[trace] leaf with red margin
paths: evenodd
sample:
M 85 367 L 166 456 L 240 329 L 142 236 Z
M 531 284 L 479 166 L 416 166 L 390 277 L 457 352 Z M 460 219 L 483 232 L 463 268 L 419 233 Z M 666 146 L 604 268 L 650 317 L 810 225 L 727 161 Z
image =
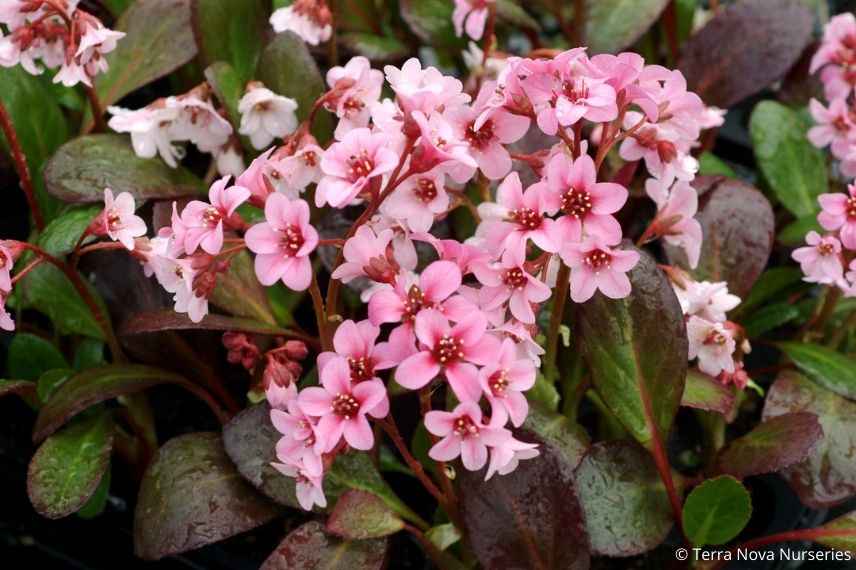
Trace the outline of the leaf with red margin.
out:
M 720 452 L 717 458 L 717 468 L 720 473 L 729 474 L 741 479 L 749 476 L 779 471 L 806 458 L 815 444 L 823 437 L 823 430 L 815 414 L 808 412 L 792 412 L 768 419 L 743 436 L 734 440 Z
M 806 538 L 811 538 L 816 542 L 837 550 L 846 551 L 856 555 L 856 511 L 852 511 L 826 523 L 819 528 L 816 535 Z
M 22 380 L 0 380 L 0 398 L 12 394 L 17 395 L 27 402 L 32 403 L 36 403 L 36 383 L 34 382 Z
M 716 412 L 727 417 L 732 411 L 735 403 L 735 392 L 733 387 L 726 386 L 714 378 L 702 373 L 697 370 L 691 369 L 687 374 L 685 387 L 681 402 L 682 406 L 708 411 Z
M 322 524 L 316 521 L 310 521 L 290 533 L 262 565 L 261 570 L 291 570 L 316 568 L 330 570 L 382 570 L 385 566 L 388 544 L 387 539 L 373 539 L 354 541 L 344 541 L 326 533 Z
M 804 504 L 817 509 L 832 507 L 856 495 L 856 464 L 853 460 L 852 450 L 856 447 L 856 403 L 819 386 L 795 371 L 785 371 L 780 374 L 768 391 L 762 416 L 765 421 L 791 412 L 810 412 L 817 416 L 824 434 L 804 460 L 783 470 L 782 474 L 787 480 Z
M 706 104 L 727 108 L 756 93 L 785 76 L 795 63 L 811 40 L 814 20 L 810 11 L 797 3 L 778 0 L 744 0 L 726 7 L 683 45 L 679 68 L 686 78 L 689 90 L 697 92 Z
M 772 208 L 764 195 L 752 186 L 741 181 L 720 176 L 699 176 L 692 183 L 699 192 L 699 211 L 696 218 L 702 226 L 703 240 L 698 268 L 690 269 L 684 251 L 668 244 L 665 249 L 671 262 L 688 270 L 697 280 L 726 281 L 730 292 L 743 298 L 747 295 L 767 264 L 774 240 L 775 224 Z
M 219 433 L 188 433 L 172 439 L 161 447 L 143 477 L 134 519 L 134 547 L 136 555 L 146 560 L 156 560 L 214 543 L 265 524 L 279 514 L 279 507 L 266 499 L 245 482 L 225 453 Z
M 253 334 L 292 337 L 303 336 L 290 330 L 252 319 L 214 314 L 208 314 L 199 323 L 195 323 L 185 314 L 169 309 L 157 311 L 137 313 L 125 321 L 119 331 L 119 335 L 130 335 L 157 332 L 168 330 L 194 330 L 233 331 Z
M 218 274 L 215 288 L 209 299 L 212 304 L 233 315 L 255 319 L 276 326 L 276 321 L 269 303 L 265 290 L 258 280 L 256 276 L 252 257 L 244 250 L 231 258 L 228 271 L 224 274 Z
M 349 490 L 340 496 L 327 521 L 326 530 L 345 539 L 358 540 L 373 538 L 379 538 L 397 533 L 404 528 L 404 523 L 377 495 L 359 490 Z

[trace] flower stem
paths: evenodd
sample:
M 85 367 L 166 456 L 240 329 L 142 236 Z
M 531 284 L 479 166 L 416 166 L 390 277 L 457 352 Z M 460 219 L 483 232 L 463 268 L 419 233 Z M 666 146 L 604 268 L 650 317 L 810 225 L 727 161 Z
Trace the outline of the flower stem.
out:
M 103 109 L 96 91 L 94 87 L 86 86 L 85 87 L 86 94 L 92 111 L 94 123 L 94 132 L 98 133 L 107 131 L 107 126 L 104 120 L 103 113 Z
M 422 465 L 411 453 L 408 447 L 404 441 L 395 423 L 394 419 L 390 416 L 385 421 L 379 422 L 382 428 L 390 438 L 404 460 L 425 488 L 441 505 L 445 505 L 445 497 L 427 474 Z
M 4 104 L 0 100 L 0 126 L 9 145 L 16 171 L 20 180 L 21 187 L 24 192 L 37 229 L 40 231 L 44 230 L 45 223 L 36 198 L 32 181 L 26 159 L 10 116 Z
M 329 333 L 327 313 L 324 304 L 324 300 L 317 281 L 316 273 L 312 271 L 312 279 L 309 290 L 312 298 L 318 331 L 323 350 L 332 350 L 332 342 Z
M 457 502 L 457 497 L 451 481 L 448 476 L 446 462 L 440 461 L 437 462 L 440 474 L 440 481 L 446 500 L 448 506 L 456 512 L 458 511 Z M 420 407 L 422 419 L 432 410 L 430 388 L 426 386 L 419 391 Z M 428 431 L 429 438 L 433 446 L 438 442 L 438 437 Z
M 568 295 L 570 280 L 570 270 L 568 266 L 562 263 L 558 272 L 555 292 L 554 304 L 547 334 L 545 361 L 545 366 L 547 377 L 550 382 L 555 382 L 558 372 L 557 363 L 559 330 L 561 326 L 565 310 L 566 299 Z

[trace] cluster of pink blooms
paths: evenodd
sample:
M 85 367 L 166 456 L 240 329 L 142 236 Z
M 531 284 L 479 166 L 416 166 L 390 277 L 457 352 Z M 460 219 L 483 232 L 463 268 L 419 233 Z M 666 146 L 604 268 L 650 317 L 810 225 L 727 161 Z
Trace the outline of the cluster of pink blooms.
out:
M 117 41 L 126 34 L 105 28 L 98 18 L 77 7 L 79 0 L 3 0 L 0 6 L 0 24 L 6 25 L 7 35 L 0 29 L 0 66 L 12 67 L 20 64 L 26 71 L 34 75 L 42 74 L 43 66 L 52 69 L 59 67 L 53 81 L 69 87 L 81 83 L 91 87 L 93 77 L 109 68 L 104 55 L 115 49 Z
M 276 32 L 290 31 L 296 34 L 309 44 L 314 45 L 328 41 L 332 35 L 332 14 L 325 0 L 296 0 L 289 5 L 275 10 L 270 18 L 270 23 Z
M 840 161 L 840 171 L 847 178 L 856 177 L 856 93 L 856 17 L 851 13 L 843 13 L 832 18 L 826 26 L 821 46 L 812 58 L 810 70 L 814 73 L 820 70 L 820 77 L 829 106 L 825 107 L 818 101 L 812 98 L 809 109 L 817 125 L 808 131 L 808 139 L 819 148 L 830 147 L 833 156 Z
M 112 106 L 107 109 L 113 115 L 108 124 L 115 132 L 130 133 L 133 147 L 137 156 L 151 158 L 158 156 L 174 169 L 185 154 L 185 149 L 177 143 L 191 142 L 202 152 L 214 155 L 219 174 L 238 176 L 245 168 L 240 142 L 221 108 L 216 107 L 210 88 L 206 82 L 184 94 L 160 99 L 141 109 L 133 110 Z M 296 115 L 297 104 L 293 99 L 276 94 L 259 82 L 249 82 L 238 107 L 241 117 L 239 134 L 247 136 L 255 148 L 260 150 L 268 147 L 276 138 L 283 138 L 295 131 L 298 123 Z

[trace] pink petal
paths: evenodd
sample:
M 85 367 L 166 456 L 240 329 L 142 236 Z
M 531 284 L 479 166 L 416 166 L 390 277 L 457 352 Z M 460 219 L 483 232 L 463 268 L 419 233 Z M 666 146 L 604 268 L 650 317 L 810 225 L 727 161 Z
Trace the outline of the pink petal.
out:
M 457 362 L 450 365 L 445 368 L 445 375 L 455 394 L 461 402 L 478 402 L 481 396 L 482 391 L 478 379 L 478 373 L 476 367 L 471 364 L 465 363 Z
M 420 342 L 432 350 L 439 339 L 452 333 L 448 321 L 439 311 L 432 309 L 426 309 L 419 312 L 415 319 L 414 329 L 416 336 Z
M 461 444 L 461 458 L 465 468 L 471 471 L 476 471 L 482 468 L 487 461 L 488 455 L 486 446 L 477 438 L 470 437 L 463 440 Z
M 321 371 L 320 378 L 321 383 L 328 392 L 334 395 L 351 393 L 351 374 L 350 367 L 347 361 L 344 357 L 336 357 L 328 362 Z
M 379 290 L 370 297 L 368 313 L 370 321 L 375 325 L 379 325 L 383 323 L 391 323 L 400 322 L 404 311 L 404 303 L 397 293 L 392 288 Z
M 261 223 L 253 226 L 245 233 L 245 241 L 249 249 L 255 253 L 260 254 L 272 254 L 278 252 L 280 248 L 281 234 L 268 223 Z
M 441 461 L 446 462 L 455 459 L 461 452 L 461 444 L 460 439 L 452 435 L 449 435 L 442 439 L 429 450 L 429 456 L 436 461 Z
M 450 261 L 436 261 L 428 266 L 422 273 L 420 279 L 420 287 L 427 301 L 431 303 L 437 303 L 447 298 L 460 288 L 462 280 L 461 272 L 457 265 Z
M 307 415 L 319 417 L 324 416 L 331 413 L 333 396 L 326 390 L 320 387 L 315 386 L 302 389 L 298 396 L 298 403 L 300 410 Z
M 419 389 L 425 386 L 439 374 L 441 367 L 436 361 L 431 353 L 427 351 L 423 351 L 413 355 L 404 360 L 395 371 L 395 379 L 400 385 L 413 390 Z
M 428 412 L 425 416 L 424 421 L 426 429 L 431 433 L 438 436 L 444 436 L 452 432 L 456 418 L 454 414 L 448 412 L 435 410 Z
M 344 423 L 343 435 L 348 444 L 355 449 L 366 451 L 372 448 L 374 444 L 374 436 L 370 424 L 364 416 L 360 415 Z

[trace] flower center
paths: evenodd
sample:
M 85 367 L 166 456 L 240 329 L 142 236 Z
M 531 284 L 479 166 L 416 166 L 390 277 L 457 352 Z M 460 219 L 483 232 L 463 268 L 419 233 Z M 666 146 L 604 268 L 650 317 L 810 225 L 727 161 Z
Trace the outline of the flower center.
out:
M 722 333 L 716 330 L 711 330 L 708 334 L 704 341 L 704 344 L 715 344 L 721 346 L 725 345 L 727 341 L 727 337 Z
M 856 197 L 852 197 L 847 200 L 846 211 L 848 218 L 856 218 Z
M 121 217 L 114 211 L 110 211 L 107 216 L 106 219 L 108 227 L 111 231 L 121 229 Z
M 567 99 L 573 102 L 587 98 L 589 94 L 589 91 L 584 79 L 579 78 L 571 80 L 562 81 L 562 95 Z
M 604 268 L 609 268 L 612 258 L 610 254 L 601 250 L 595 250 L 590 252 L 585 256 L 584 261 L 591 269 L 598 271 Z
M 374 376 L 374 368 L 372 359 L 365 356 L 362 356 L 358 358 L 347 357 L 350 368 L 352 381 L 356 383 L 373 378 Z
M 539 213 L 529 208 L 521 208 L 511 212 L 510 216 L 512 220 L 527 230 L 535 230 L 542 224 L 543 218 Z
M 444 335 L 438 342 L 434 349 L 434 356 L 437 361 L 442 364 L 448 364 L 464 358 L 463 345 L 462 341 L 456 338 Z
M 507 375 L 507 370 L 503 369 L 495 372 L 488 378 L 488 384 L 494 396 L 503 396 L 507 389 L 509 383 Z
M 404 322 L 410 322 L 414 320 L 417 313 L 423 308 L 424 302 L 424 296 L 421 290 L 418 286 L 414 285 L 409 289 L 406 300 L 404 302 L 404 313 L 402 318 Z
M 343 106 L 345 113 L 347 114 L 360 112 L 366 105 L 360 99 L 353 97 L 349 97 L 344 101 Z
M 417 182 L 413 190 L 414 195 L 425 204 L 432 202 L 438 195 L 438 190 L 434 181 L 429 178 L 420 178 Z
M 205 224 L 209 226 L 214 227 L 219 223 L 222 218 L 222 216 L 218 209 L 212 206 L 208 206 L 204 211 L 202 215 L 202 220 Z
M 511 289 L 522 290 L 527 283 L 527 279 L 524 271 L 519 268 L 514 268 L 506 271 L 503 280 L 504 284 Z
M 350 393 L 341 393 L 334 397 L 332 404 L 333 412 L 347 420 L 350 419 L 356 415 L 359 409 L 359 403 Z
M 351 155 L 347 162 L 349 168 L 348 173 L 353 183 L 362 178 L 366 177 L 371 173 L 374 168 L 374 163 L 368 155 L 367 151 L 363 150 L 359 155 Z
M 582 218 L 588 214 L 592 208 L 592 202 L 591 195 L 586 191 L 577 189 L 571 186 L 563 195 L 561 199 L 561 208 L 565 213 L 578 219 Z
M 831 243 L 823 242 L 817 246 L 817 250 L 821 255 L 826 256 L 832 255 L 834 252 L 834 247 Z
M 479 427 L 467 416 L 463 416 L 456 419 L 454 423 L 454 430 L 455 434 L 462 438 L 474 437 L 478 437 L 479 433 Z
M 281 236 L 280 243 L 282 251 L 289 257 L 294 257 L 303 245 L 305 241 L 300 228 L 294 225 L 290 225 L 281 231 Z
M 469 123 L 466 129 L 465 138 L 470 145 L 476 149 L 480 149 L 486 146 L 494 137 L 494 126 L 492 120 L 488 120 L 477 130 L 474 129 L 474 121 Z
M 318 159 L 316 151 L 307 151 L 302 154 L 302 158 L 305 165 L 309 167 L 316 167 L 318 164 Z

